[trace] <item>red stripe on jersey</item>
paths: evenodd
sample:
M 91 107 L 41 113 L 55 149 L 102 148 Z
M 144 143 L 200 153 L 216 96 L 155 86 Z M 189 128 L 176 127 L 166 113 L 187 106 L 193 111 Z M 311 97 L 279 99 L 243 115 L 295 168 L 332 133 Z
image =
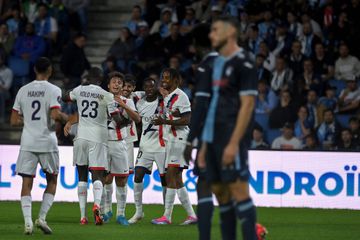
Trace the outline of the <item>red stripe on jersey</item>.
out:
M 168 167 L 173 167 L 180 168 L 180 164 L 168 164 Z
M 133 130 L 134 122 L 132 122 L 130 129 L 130 134 L 131 136 L 135 136 L 134 129 Z
M 105 167 L 89 167 L 89 170 L 105 170 Z
M 163 125 L 159 125 L 159 141 L 161 146 L 164 147 L 165 147 L 165 143 L 163 137 Z M 162 100 L 158 100 L 160 101 L 159 106 L 160 104 L 160 115 L 162 115 L 164 110 L 164 102 Z
M 19 111 L 15 109 L 12 109 L 13 112 L 17 112 L 18 114 Z
M 61 109 L 61 106 L 53 106 L 51 107 L 49 108 L 51 109 Z
M 169 108 L 170 112 L 172 110 L 173 106 L 178 99 L 179 97 L 180 96 L 176 94 L 171 100 Z M 171 130 L 175 138 L 177 135 L 176 131 L 175 126 L 171 126 Z M 172 115 L 169 116 L 171 121 L 172 119 L 173 121 L 173 117 Z
M 118 140 L 123 140 L 121 132 L 121 129 L 117 127 L 116 128 L 116 132 Z

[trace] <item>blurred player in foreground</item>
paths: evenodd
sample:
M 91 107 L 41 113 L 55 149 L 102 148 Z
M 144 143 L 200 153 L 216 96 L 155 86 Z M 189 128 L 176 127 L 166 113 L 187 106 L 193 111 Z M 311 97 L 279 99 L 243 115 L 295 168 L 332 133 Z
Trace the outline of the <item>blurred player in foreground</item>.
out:
M 37 164 L 40 163 L 42 169 L 46 176 L 47 185 L 44 194 L 39 214 L 39 218 L 35 221 L 35 225 L 39 228 L 46 234 L 52 234 L 51 228 L 47 225 L 46 216 L 53 203 L 57 184 L 57 177 L 59 170 L 59 163 L 58 144 L 55 132 L 54 121 L 67 122 L 67 115 L 61 112 L 61 89 L 54 85 L 48 82 L 53 70 L 50 60 L 46 58 L 40 58 L 36 61 L 34 69 L 36 74 L 36 80 L 22 87 L 17 93 L 11 116 L 11 126 L 23 126 L 20 151 L 16 165 L 16 173 L 22 177 L 21 206 L 25 222 L 25 234 L 33 234 L 32 207 L 31 191 L 33 184 L 33 180 L 36 174 Z
M 94 199 L 93 212 L 96 225 L 101 225 L 103 221 L 100 210 L 100 205 L 103 189 L 103 183 L 105 179 L 105 171 L 108 166 L 108 161 L 107 157 L 108 149 L 108 134 L 107 125 L 108 115 L 109 113 L 117 124 L 121 125 L 123 121 L 115 102 L 114 95 L 104 90 L 100 86 L 102 76 L 100 68 L 98 71 L 91 71 L 86 82 L 72 90 L 69 97 L 71 101 L 77 101 L 78 113 L 78 127 L 76 136 L 74 140 L 73 156 L 74 164 L 77 168 L 79 180 L 78 187 L 78 192 L 81 217 L 80 224 L 87 224 L 88 220 L 86 216 L 87 188 L 88 184 L 88 172 L 90 171 L 92 175 L 93 189 Z M 76 123 L 76 117 L 70 119 L 64 127 L 64 132 L 67 137 L 69 133 L 72 125 Z
M 171 224 L 171 219 L 175 197 L 177 195 L 188 216 L 182 224 L 185 225 L 197 223 L 197 218 L 190 201 L 187 190 L 183 183 L 182 176 L 182 170 L 188 168 L 188 166 L 183 156 L 183 152 L 186 146 L 187 135 L 189 131 L 188 124 L 190 123 L 191 113 L 191 109 L 190 102 L 186 94 L 177 87 L 180 85 L 181 78 L 180 74 L 175 69 L 169 68 L 163 71 L 161 75 L 161 85 L 168 94 L 164 97 L 165 115 L 156 117 L 152 122 L 154 125 L 166 125 L 165 137 L 166 155 L 166 162 L 165 166 L 166 170 L 166 184 L 165 211 L 162 217 L 152 220 L 152 223 L 160 225 L 167 224 Z
M 211 185 L 212 191 L 216 196 L 219 203 L 220 213 L 221 230 L 223 239 L 236 239 L 236 216 L 242 224 L 243 240 L 256 240 L 256 210 L 249 193 L 249 184 L 248 151 L 250 147 L 254 108 L 257 91 L 257 85 L 256 70 L 253 62 L 245 51 L 237 45 L 238 33 L 238 23 L 235 18 L 221 17 L 213 22 L 209 36 L 213 48 L 220 54 L 214 61 L 214 66 L 212 74 L 212 94 L 206 118 L 202 136 L 202 145 L 198 157 L 199 168 L 206 168 L 206 176 Z
M 110 93 L 114 94 L 116 102 L 116 107 L 124 119 L 128 120 L 127 124 L 123 126 L 118 126 L 116 122 L 111 118 L 108 125 L 108 131 L 109 137 L 108 144 L 109 174 L 106 178 L 105 186 L 105 190 L 103 191 L 102 202 L 105 205 L 103 218 L 106 223 L 112 216 L 112 194 L 113 186 L 112 184 L 114 176 L 115 178 L 116 188 L 117 210 L 116 221 L 122 225 L 130 225 L 125 217 L 125 212 L 127 193 L 127 183 L 129 172 L 129 165 L 127 145 L 124 139 L 127 139 L 127 126 L 132 123 L 133 120 L 138 121 L 138 115 L 134 103 L 130 100 L 122 96 L 121 95 L 124 84 L 124 75 L 118 72 L 113 72 L 109 74 L 108 86 Z
M 129 221 L 131 225 L 141 220 L 144 216 L 142 204 L 143 180 L 145 174 L 151 174 L 153 162 L 156 162 L 160 177 L 163 190 L 163 196 L 165 200 L 166 185 L 165 174 L 165 158 L 166 154 L 165 149 L 165 142 L 163 138 L 164 131 L 162 125 L 155 126 L 151 121 L 157 116 L 163 114 L 164 108 L 164 103 L 163 98 L 159 96 L 155 80 L 151 78 L 144 79 L 144 86 L 145 96 L 137 102 L 136 106 L 142 120 L 142 132 L 140 142 L 140 146 L 135 166 L 134 193 L 134 197 L 136 209 L 136 213 L 134 215 Z

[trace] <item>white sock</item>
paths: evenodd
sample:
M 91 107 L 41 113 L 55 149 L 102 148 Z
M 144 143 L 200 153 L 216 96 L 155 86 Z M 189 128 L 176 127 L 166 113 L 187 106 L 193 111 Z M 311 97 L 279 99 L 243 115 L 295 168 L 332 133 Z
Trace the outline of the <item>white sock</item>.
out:
M 196 217 L 196 215 L 190 202 L 188 193 L 185 187 L 181 187 L 183 188 L 177 189 L 177 194 L 180 201 L 182 205 L 186 211 L 188 215 L 188 216 L 195 217 Z
M 78 192 L 79 204 L 81 216 L 81 218 L 83 218 L 87 216 L 86 212 L 87 198 L 87 188 L 88 184 L 89 183 L 80 181 L 78 184 Z
M 103 189 L 101 198 L 100 207 L 102 213 L 105 213 L 106 203 L 105 205 L 106 201 L 106 194 L 107 194 L 105 190 L 106 189 Z
M 99 180 L 95 180 L 97 181 L 93 182 L 93 189 L 94 201 L 94 205 L 100 206 L 101 199 L 103 191 L 103 185 L 101 181 Z
M 106 196 L 105 203 L 105 209 L 106 213 L 108 212 L 112 212 L 112 199 L 113 189 L 113 185 L 112 183 L 110 184 L 106 184 L 105 187 Z
M 46 216 L 53 203 L 54 199 L 54 195 L 49 193 L 44 193 L 43 196 L 43 198 L 39 214 L 39 218 L 45 222 Z
M 171 219 L 173 208 L 174 203 L 176 194 L 176 189 L 168 188 L 167 188 L 166 192 L 165 205 L 165 209 L 164 216 L 167 217 L 168 220 L 171 221 Z
M 166 189 L 168 189 L 164 186 L 162 186 L 163 202 L 164 206 L 165 205 L 166 193 Z
M 121 187 L 117 186 L 116 189 L 117 208 L 117 216 L 125 216 L 125 211 L 127 195 L 127 186 L 123 187 Z
M 22 196 L 21 199 L 21 204 L 24 220 L 26 225 L 33 225 L 32 218 L 32 200 L 31 196 Z
M 136 210 L 136 214 L 141 215 L 143 211 L 142 204 L 142 200 L 143 186 L 143 182 L 139 183 L 134 182 L 134 199 Z

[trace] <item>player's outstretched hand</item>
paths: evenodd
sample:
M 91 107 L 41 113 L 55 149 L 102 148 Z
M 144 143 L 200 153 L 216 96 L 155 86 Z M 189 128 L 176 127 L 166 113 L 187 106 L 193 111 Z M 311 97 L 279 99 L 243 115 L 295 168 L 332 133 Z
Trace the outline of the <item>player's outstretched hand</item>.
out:
M 68 121 L 64 127 L 64 135 L 67 136 L 70 134 L 71 127 L 71 123 L 69 122 Z
M 236 153 L 237 155 L 239 151 L 239 148 L 237 144 L 229 143 L 224 150 L 222 160 L 223 165 L 227 166 L 228 165 L 232 164 L 235 160 Z
M 114 100 L 121 106 L 119 107 L 123 107 L 127 105 L 126 104 L 119 96 L 114 96 Z
M 191 163 L 189 162 L 192 161 L 193 161 L 192 156 L 192 152 L 193 148 L 191 143 L 187 143 L 186 147 L 183 154 L 184 156 L 184 158 L 187 164 Z

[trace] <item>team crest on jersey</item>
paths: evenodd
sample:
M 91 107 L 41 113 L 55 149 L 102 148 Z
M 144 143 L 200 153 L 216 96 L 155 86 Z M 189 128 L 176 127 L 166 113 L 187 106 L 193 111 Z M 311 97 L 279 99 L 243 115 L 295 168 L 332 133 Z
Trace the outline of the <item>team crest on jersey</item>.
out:
M 230 66 L 226 69 L 225 73 L 227 77 L 229 77 L 233 71 L 233 67 L 231 66 Z

